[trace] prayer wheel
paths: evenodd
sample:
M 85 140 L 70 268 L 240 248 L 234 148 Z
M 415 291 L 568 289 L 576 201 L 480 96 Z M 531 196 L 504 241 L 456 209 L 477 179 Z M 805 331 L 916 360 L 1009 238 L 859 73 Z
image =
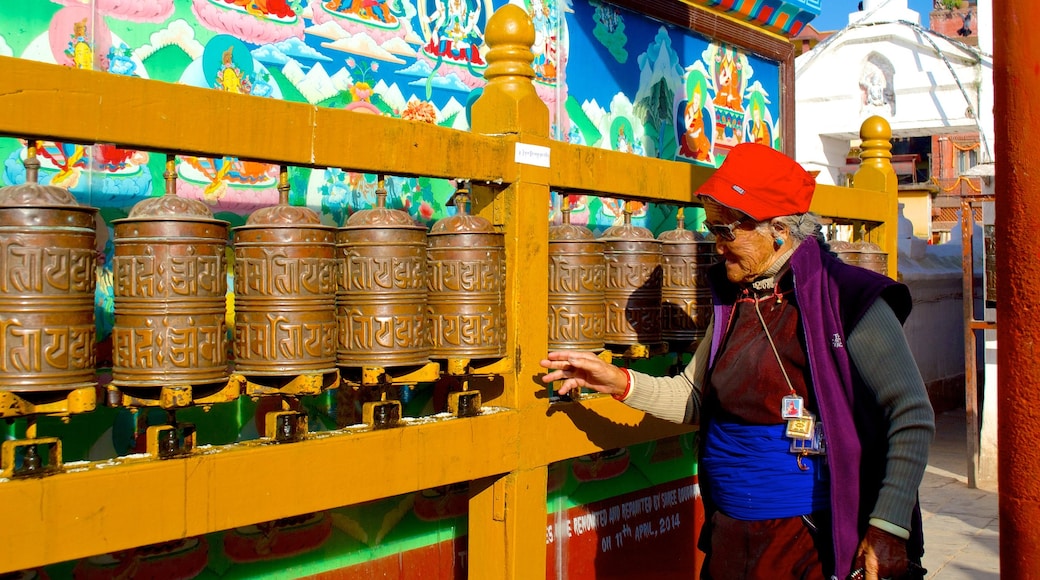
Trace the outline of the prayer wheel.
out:
M 463 189 L 455 194 L 456 215 L 441 219 L 433 225 L 429 234 L 428 253 L 429 274 L 428 279 L 429 299 L 427 313 L 432 358 L 499 358 L 506 354 L 505 281 L 505 264 L 504 235 L 495 231 L 488 220 L 468 213 L 469 196 Z
M 679 208 L 677 218 L 677 228 L 663 233 L 658 238 L 661 242 L 662 276 L 661 301 L 662 307 L 661 332 L 662 340 L 674 342 L 694 342 L 702 339 L 712 315 L 711 292 L 708 284 L 707 271 L 714 262 L 715 245 L 702 234 L 685 229 L 683 209 Z
M 66 391 L 95 385 L 95 336 L 94 297 L 96 281 L 95 208 L 80 206 L 66 189 L 37 183 L 39 163 L 35 155 L 36 145 L 30 144 L 25 163 L 26 183 L 0 189 L 0 323 L 2 327 L 0 355 L 0 390 L 12 392 Z
M 309 208 L 289 206 L 287 172 L 283 169 L 279 182 L 280 201 L 278 205 L 258 210 L 249 216 L 246 225 L 233 228 L 235 308 L 234 354 L 236 371 L 247 376 L 288 376 L 331 372 L 335 370 L 337 345 L 336 294 L 337 289 L 335 227 L 321 225 L 319 216 Z
M 603 242 L 595 239 L 593 234 L 588 228 L 570 223 L 570 207 L 566 206 L 562 209 L 564 223 L 550 227 L 549 234 L 548 350 L 602 350 L 604 346 L 604 336 L 606 321 L 605 298 L 605 284 L 606 266 L 603 254 Z
M 426 228 L 418 223 L 406 212 L 385 207 L 386 191 L 380 178 L 376 207 L 355 212 L 337 234 L 336 243 L 339 268 L 336 313 L 339 329 L 337 364 L 347 367 L 395 367 L 424 365 L 429 359 L 425 317 L 427 299 Z
M 858 261 L 856 265 L 881 274 L 887 275 L 887 270 L 888 254 L 881 249 L 877 244 L 870 242 L 860 242 Z
M 883 252 L 878 245 L 870 242 L 855 242 L 829 241 L 830 250 L 836 254 L 845 263 L 865 268 L 883 274 L 887 275 L 887 253 Z
M 174 161 L 167 161 L 166 195 L 142 200 L 132 208 L 127 218 L 114 220 L 114 288 L 115 320 L 112 332 L 113 350 L 112 384 L 125 391 L 175 385 L 199 386 L 227 382 L 228 375 L 226 311 L 228 222 L 216 219 L 204 202 L 177 197 Z
M 648 229 L 632 225 L 630 209 L 626 203 L 623 225 L 614 226 L 604 231 L 600 239 L 604 244 L 604 254 L 606 265 L 605 301 L 606 305 L 606 326 L 604 338 L 605 343 L 615 345 L 655 344 L 661 342 L 661 304 L 662 294 L 661 241 L 657 240 Z

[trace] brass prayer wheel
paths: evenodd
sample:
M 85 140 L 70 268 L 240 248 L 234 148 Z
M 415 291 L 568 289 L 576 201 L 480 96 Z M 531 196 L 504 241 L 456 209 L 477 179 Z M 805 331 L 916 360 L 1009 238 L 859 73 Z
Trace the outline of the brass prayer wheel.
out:
M 854 247 L 853 243 L 840 240 L 832 240 L 828 242 L 829 250 L 835 254 L 839 259 L 846 263 L 854 265 L 858 265 L 859 252 L 858 248 Z
M 244 226 L 233 228 L 235 309 L 234 357 L 236 371 L 247 376 L 287 376 L 333 372 L 336 366 L 337 328 L 335 299 L 337 289 L 335 227 L 322 225 L 316 212 L 304 207 L 295 207 L 288 204 L 288 175 L 283 167 L 279 181 L 280 204 L 252 212 Z
M 876 244 L 869 242 L 855 242 L 829 241 L 830 250 L 836 254 L 845 263 L 865 268 L 883 274 L 887 275 L 887 265 L 888 255 Z
M 96 283 L 95 208 L 80 206 L 66 189 L 37 183 L 39 164 L 34 143 L 30 143 L 25 163 L 26 183 L 0 189 L 0 342 L 0 390 L 14 392 L 64 391 L 96 385 L 94 296 Z
M 881 249 L 877 244 L 870 242 L 859 242 L 859 250 L 858 259 L 856 265 L 881 274 L 887 275 L 887 270 L 888 254 Z
M 548 326 L 548 350 L 600 350 L 604 348 L 604 336 L 606 323 L 605 292 L 606 265 L 603 253 L 603 242 L 595 239 L 593 233 L 586 227 L 570 223 L 570 206 L 562 208 L 563 223 L 549 227 Z
M 606 326 L 604 340 L 606 344 L 616 345 L 655 344 L 661 342 L 661 303 L 662 293 L 661 244 L 648 229 L 631 224 L 631 210 L 626 202 L 623 225 L 611 227 L 604 231 L 600 239 L 604 244 L 604 254 L 606 265 L 605 301 L 606 305 Z
M 205 385 L 226 382 L 228 375 L 226 314 L 228 222 L 216 219 L 203 202 L 176 196 L 174 160 L 167 160 L 166 194 L 141 201 L 132 208 L 128 217 L 114 221 L 114 257 L 113 261 L 115 321 L 112 332 L 113 350 L 112 384 L 121 389 L 137 389 L 176 385 Z
M 711 291 L 708 284 L 707 271 L 714 262 L 715 244 L 703 235 L 685 228 L 683 207 L 678 209 L 676 229 L 664 232 L 657 237 L 661 241 L 662 275 L 662 286 L 661 290 L 662 308 L 661 334 L 663 340 L 677 342 L 693 342 L 702 339 L 712 314 Z
M 385 207 L 386 191 L 380 176 L 376 207 L 355 212 L 337 233 L 336 244 L 339 267 L 336 313 L 339 329 L 337 360 L 339 365 L 349 367 L 377 366 L 382 367 L 416 366 L 426 364 L 429 359 L 425 317 L 427 300 L 426 228 L 418 223 L 406 212 Z
M 496 358 L 504 356 L 506 351 L 505 284 L 505 261 L 504 235 L 495 231 L 489 221 L 479 216 L 469 215 L 469 198 L 465 190 L 459 190 L 455 195 L 457 214 L 438 220 L 430 230 L 428 245 L 428 281 L 429 297 L 427 316 L 429 322 L 430 356 L 436 358 Z

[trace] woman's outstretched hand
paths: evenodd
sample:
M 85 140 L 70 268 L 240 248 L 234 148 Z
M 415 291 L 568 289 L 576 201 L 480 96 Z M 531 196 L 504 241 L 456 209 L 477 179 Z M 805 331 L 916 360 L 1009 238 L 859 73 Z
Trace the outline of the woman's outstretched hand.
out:
M 587 388 L 611 395 L 622 395 L 626 389 L 628 377 L 624 370 L 604 361 L 591 352 L 581 351 L 558 351 L 549 353 L 539 364 L 551 371 L 542 377 L 543 382 L 563 381 L 558 388 L 557 393 L 563 396 L 573 389 Z

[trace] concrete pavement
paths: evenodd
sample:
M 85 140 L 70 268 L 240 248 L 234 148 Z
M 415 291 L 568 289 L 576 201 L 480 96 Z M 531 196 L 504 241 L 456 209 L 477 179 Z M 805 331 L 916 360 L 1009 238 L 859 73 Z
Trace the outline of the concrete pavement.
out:
M 996 489 L 972 489 L 967 487 L 966 426 L 964 409 L 939 414 L 936 418 L 936 436 L 931 447 L 929 462 L 920 490 L 925 539 L 925 553 L 922 564 L 928 571 L 927 577 L 939 580 L 989 580 L 999 578 L 999 547 L 998 498 Z

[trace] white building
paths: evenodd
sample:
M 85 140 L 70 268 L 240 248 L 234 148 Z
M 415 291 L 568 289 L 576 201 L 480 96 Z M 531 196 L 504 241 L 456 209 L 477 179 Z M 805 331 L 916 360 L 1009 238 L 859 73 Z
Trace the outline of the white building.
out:
M 993 134 L 979 126 L 979 109 L 981 88 L 992 73 L 992 57 L 976 48 L 929 31 L 920 25 L 920 14 L 907 8 L 907 0 L 864 0 L 862 11 L 850 14 L 849 25 L 821 42 L 812 50 L 795 59 L 795 95 L 796 157 L 808 170 L 820 170 L 819 183 L 842 184 L 842 177 L 847 171 L 846 158 L 852 144 L 857 140 L 860 125 L 868 116 L 879 115 L 889 120 L 895 138 L 975 132 Z M 991 148 L 983 143 L 983 156 Z

